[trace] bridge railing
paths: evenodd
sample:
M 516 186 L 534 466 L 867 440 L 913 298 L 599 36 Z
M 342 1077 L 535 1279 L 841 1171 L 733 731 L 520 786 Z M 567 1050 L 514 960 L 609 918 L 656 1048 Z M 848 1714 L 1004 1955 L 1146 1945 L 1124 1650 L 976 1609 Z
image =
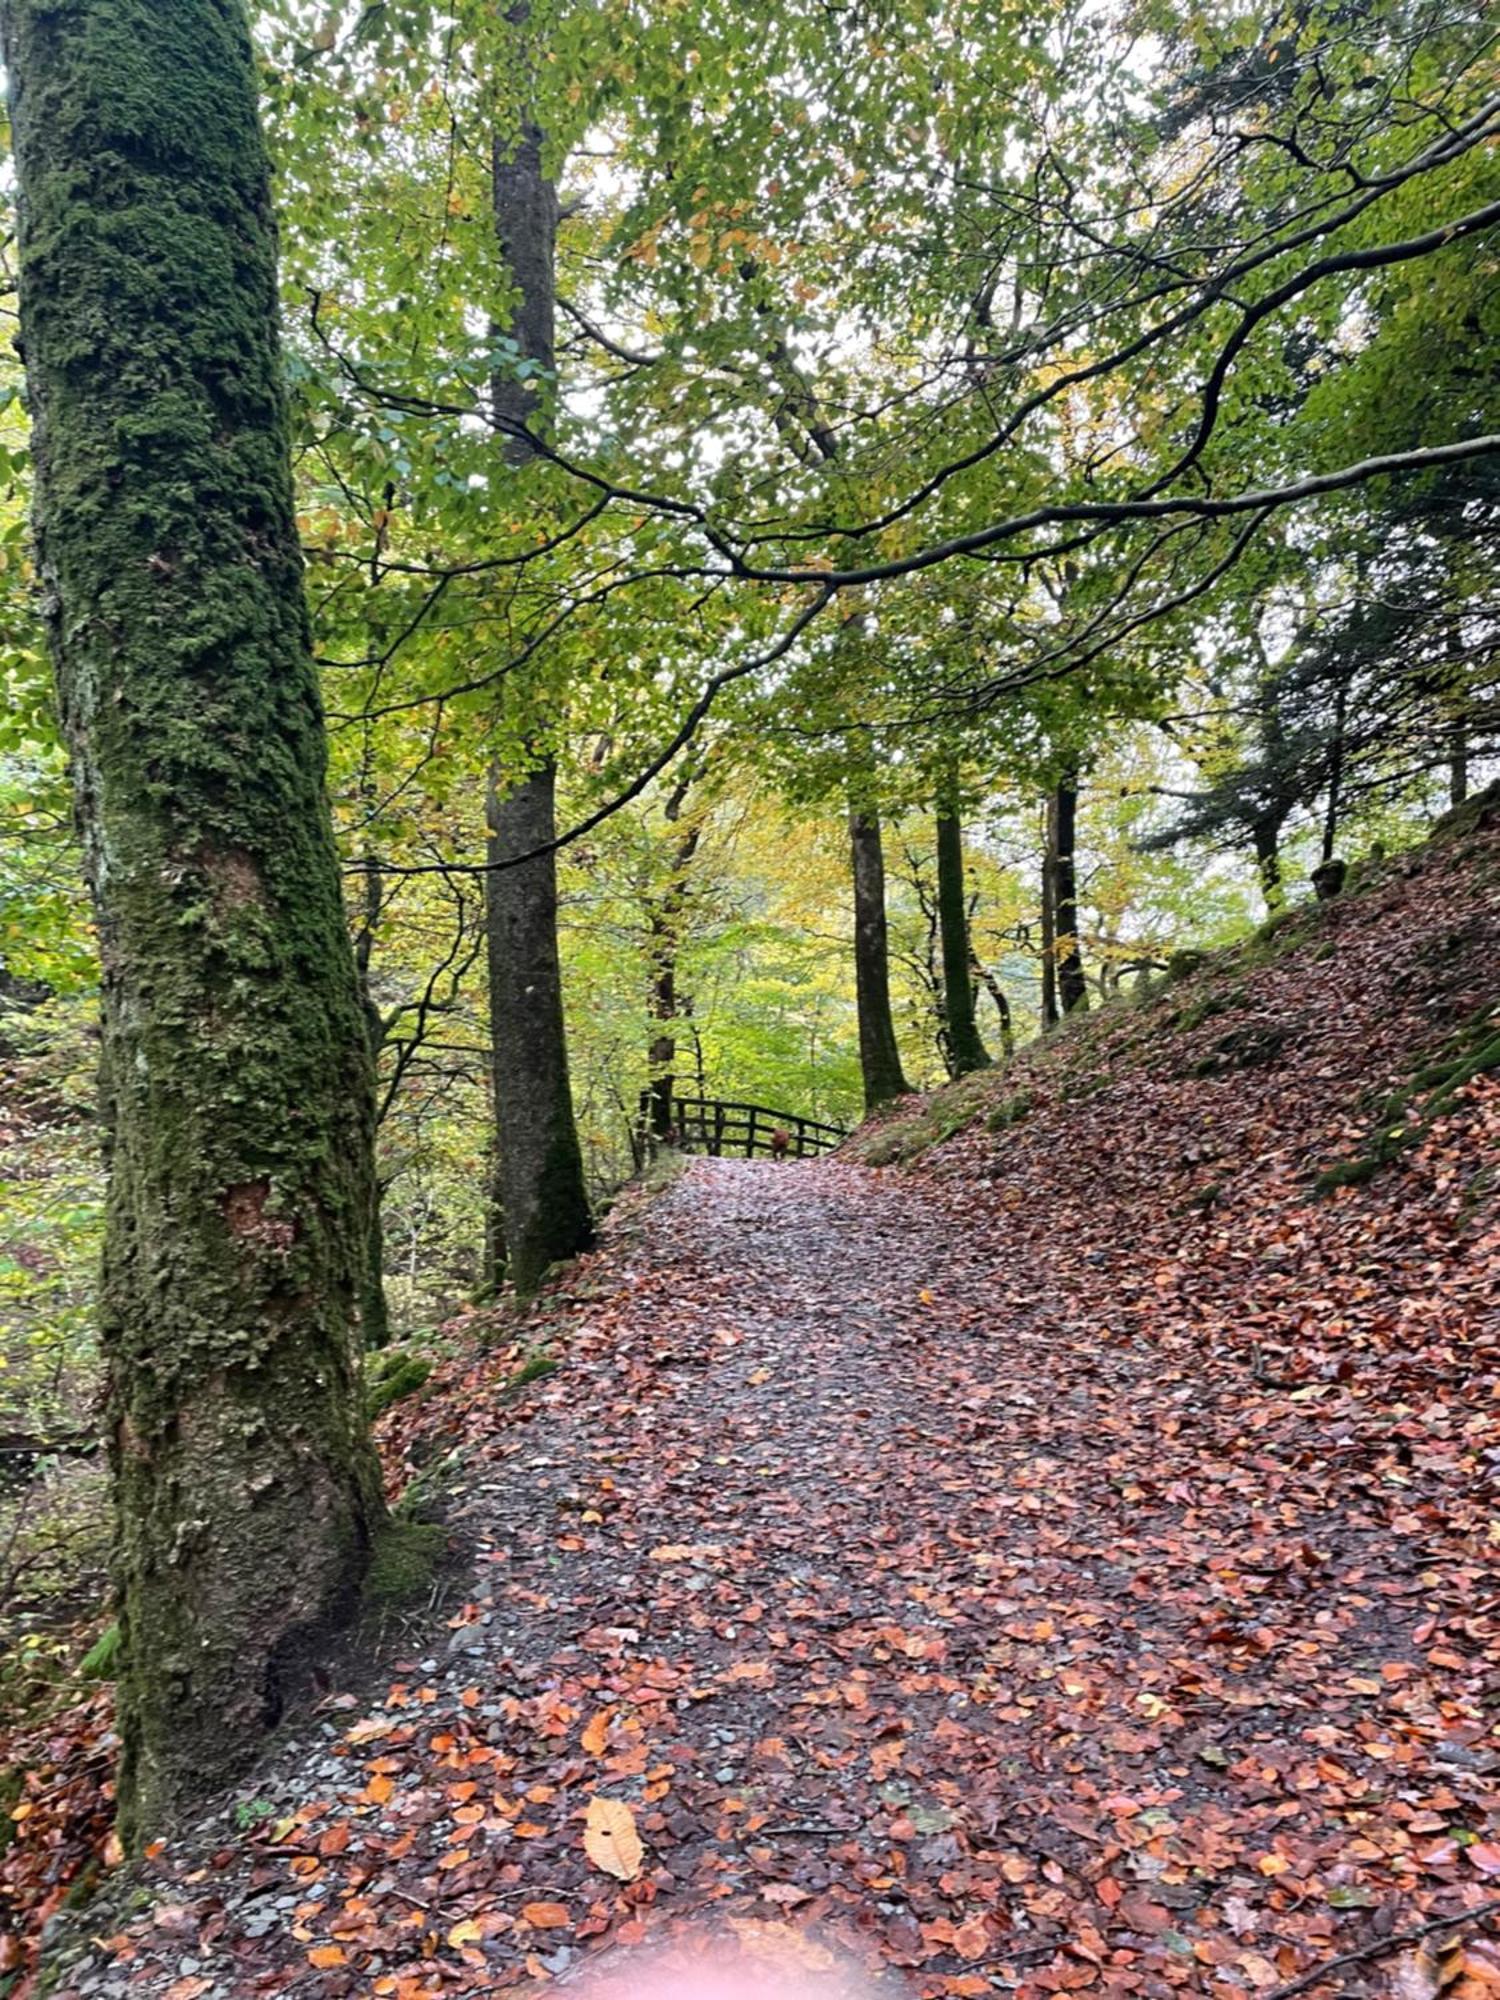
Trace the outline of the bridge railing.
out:
M 783 1149 L 775 1143 L 774 1134 L 785 1134 L 785 1152 L 796 1158 L 814 1157 L 834 1149 L 849 1134 L 842 1126 L 747 1102 L 675 1095 L 671 1100 L 670 1141 L 684 1150 L 704 1152 L 711 1156 L 775 1154 Z M 653 1116 L 660 1117 L 659 1102 L 649 1090 L 641 1098 L 642 1131 L 649 1143 L 663 1136 L 652 1129 Z

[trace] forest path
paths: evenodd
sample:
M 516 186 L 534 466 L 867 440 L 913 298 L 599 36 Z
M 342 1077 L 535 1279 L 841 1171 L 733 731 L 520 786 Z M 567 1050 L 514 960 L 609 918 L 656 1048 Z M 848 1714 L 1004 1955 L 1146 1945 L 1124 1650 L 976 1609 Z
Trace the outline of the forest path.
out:
M 919 1994 L 1268 1992 L 1291 1966 L 1342 1948 L 1339 1909 L 1375 1901 L 1363 1888 L 1300 1910 L 1296 1877 L 1309 1864 L 1357 1885 L 1360 1831 L 1406 1786 L 1393 1826 L 1421 1815 L 1400 1741 L 1340 1713 L 1413 1672 L 1409 1622 L 1381 1609 L 1387 1569 L 1355 1487 L 1347 1511 L 1302 1519 L 1291 1495 L 1303 1440 L 1245 1440 L 1244 1370 L 1219 1383 L 1194 1346 L 1077 1325 L 1000 1200 L 969 1216 L 958 1194 L 846 1165 L 699 1162 L 586 1270 L 558 1369 L 502 1424 L 492 1400 L 470 1394 L 454 1527 L 473 1550 L 473 1579 L 442 1647 L 405 1666 L 379 1699 L 337 1697 L 250 1790 L 268 1821 L 247 1839 L 210 1826 L 160 1857 L 162 1905 L 73 1973 L 67 1992 L 389 1994 L 412 2000 L 579 1974 L 646 1941 L 825 1968 L 827 1947 Z M 622 1885 L 592 1864 L 582 1845 L 586 1807 L 598 1797 L 628 1804 L 646 1849 L 638 1879 Z M 1478 1784 L 1460 1757 L 1439 1783 Z

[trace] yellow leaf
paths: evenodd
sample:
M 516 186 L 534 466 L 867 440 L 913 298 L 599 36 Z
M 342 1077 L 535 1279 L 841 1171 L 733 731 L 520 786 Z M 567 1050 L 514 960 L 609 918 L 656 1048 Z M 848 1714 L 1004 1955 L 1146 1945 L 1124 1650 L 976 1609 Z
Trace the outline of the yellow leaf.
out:
M 588 1803 L 583 1844 L 589 1859 L 596 1867 L 622 1881 L 632 1881 L 639 1875 L 643 1862 L 643 1849 L 631 1808 L 623 1802 L 596 1796 Z
M 454 1924 L 447 1934 L 447 1942 L 450 1948 L 458 1950 L 465 1946 L 481 1942 L 483 1934 L 478 1924 L 473 1919 L 467 1919 Z

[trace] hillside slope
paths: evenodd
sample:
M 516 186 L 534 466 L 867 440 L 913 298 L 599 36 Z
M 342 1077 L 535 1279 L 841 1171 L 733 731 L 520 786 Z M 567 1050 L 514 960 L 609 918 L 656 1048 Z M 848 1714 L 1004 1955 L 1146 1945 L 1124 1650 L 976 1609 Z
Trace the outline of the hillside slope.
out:
M 1262 1380 L 1347 1383 L 1375 1372 L 1386 1397 L 1407 1386 L 1419 1406 L 1430 1401 L 1421 1385 L 1462 1358 L 1472 1425 L 1500 1416 L 1484 1399 L 1497 1359 L 1497 1191 L 1500 1173 L 1500 799 L 1493 791 L 1450 819 L 1429 844 L 1364 873 L 1342 899 L 1296 910 L 1145 1000 L 1074 1022 L 1006 1068 L 971 1077 L 862 1129 L 844 1155 L 873 1166 L 896 1162 L 983 1210 L 1006 1208 L 1072 1315 L 1104 1336 L 1136 1334 L 1164 1308 L 1198 1327 L 1206 1350 L 1249 1359 Z

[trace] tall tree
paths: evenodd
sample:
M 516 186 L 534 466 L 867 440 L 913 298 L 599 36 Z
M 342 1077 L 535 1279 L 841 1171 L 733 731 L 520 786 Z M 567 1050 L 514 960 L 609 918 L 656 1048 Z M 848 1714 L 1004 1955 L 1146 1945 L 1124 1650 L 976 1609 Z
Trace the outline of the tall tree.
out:
M 507 868 L 495 865 L 546 848 L 556 838 L 556 759 L 551 747 L 537 740 L 531 769 L 517 780 L 492 767 L 488 801 L 487 925 L 496 1175 L 493 1201 L 500 1227 L 491 1231 L 492 1253 L 503 1236 L 506 1274 L 523 1295 L 533 1290 L 547 1266 L 588 1248 L 595 1239 L 571 1094 L 557 929 L 557 869 L 552 852 Z M 520 133 L 496 131 L 493 152 L 494 216 L 513 292 L 508 331 L 520 364 L 497 368 L 492 385 L 494 413 L 511 467 L 523 468 L 536 454 L 527 429 L 541 408 L 535 377 L 555 367 L 555 249 L 558 220 L 557 189 L 542 167 L 542 133 L 528 121 Z M 510 17 L 518 25 L 525 21 L 524 7 Z
M 936 817 L 937 897 L 942 956 L 945 1013 L 951 1066 L 956 1076 L 989 1066 L 990 1059 L 979 1034 L 975 1013 L 969 919 L 964 880 L 963 838 L 956 767 L 947 763 L 939 780 Z
M 895 1032 L 890 996 L 888 931 L 881 822 L 873 804 L 850 803 L 849 820 L 854 900 L 854 945 L 858 1038 L 866 1114 L 908 1092 Z
M 0 10 L 20 188 L 23 335 L 35 429 L 39 566 L 104 969 L 103 1097 L 111 1180 L 100 1312 L 115 1502 L 115 1584 L 122 1637 L 120 1820 L 130 1844 L 245 1765 L 316 1635 L 351 1608 L 382 1512 L 379 1478 L 362 1419 L 358 1312 L 371 1203 L 371 1063 L 323 788 L 325 735 L 309 647 L 278 350 L 274 229 L 242 0 L 3 0 Z
M 691 787 L 702 774 L 702 763 L 689 759 L 669 794 L 663 813 L 672 841 L 667 883 L 649 909 L 649 1014 L 655 1028 L 649 1047 L 649 1127 L 654 1138 L 665 1141 L 673 1129 L 677 1049 L 676 1024 L 684 1011 L 684 1001 L 677 982 L 683 917 L 688 896 L 689 873 L 702 836 L 702 819 L 681 820 Z
M 1089 1001 L 1078 932 L 1077 868 L 1075 851 L 1078 803 L 1078 772 L 1076 764 L 1067 765 L 1053 788 L 1049 805 L 1050 880 L 1052 895 L 1052 936 L 1056 965 L 1057 997 L 1063 1015 L 1086 1009 Z

